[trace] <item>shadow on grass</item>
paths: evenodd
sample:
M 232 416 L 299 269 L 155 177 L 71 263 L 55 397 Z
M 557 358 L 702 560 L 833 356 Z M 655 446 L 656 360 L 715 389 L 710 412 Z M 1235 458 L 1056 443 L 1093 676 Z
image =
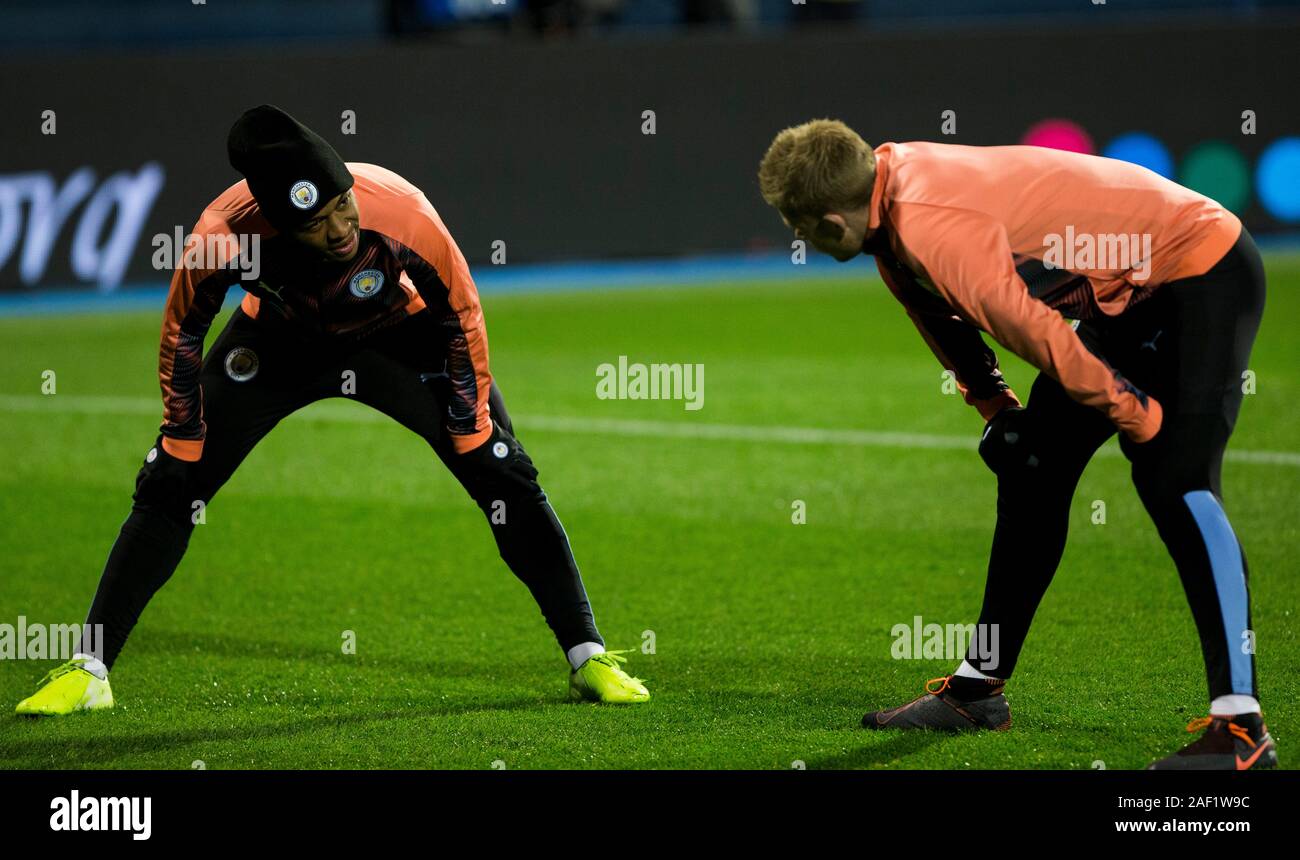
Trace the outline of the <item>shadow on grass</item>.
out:
M 860 729 L 856 741 L 865 745 L 841 754 L 809 757 L 805 759 L 808 769 L 856 769 L 875 768 L 891 764 L 907 768 L 906 757 L 921 753 L 938 743 L 954 737 L 951 733 L 935 731 L 876 730 Z
M 161 731 L 150 731 L 148 724 L 135 724 L 146 730 L 136 731 L 117 725 L 106 727 L 101 720 L 114 717 L 112 713 L 89 713 L 57 718 L 9 717 L 23 730 L 39 731 L 57 719 L 60 730 L 84 720 L 89 731 L 101 732 L 108 727 L 108 733 L 70 737 L 63 731 L 56 737 L 9 738 L 0 743 L 0 768 L 83 768 L 96 765 L 108 766 L 117 761 L 133 756 L 204 743 L 277 737 L 288 738 L 327 729 L 397 720 L 409 721 L 414 717 L 456 716 L 477 712 L 534 710 L 548 706 L 531 698 L 485 704 L 456 706 L 444 703 L 412 709 L 375 713 L 342 714 L 328 713 L 276 723 L 262 723 L 220 728 L 187 727 Z

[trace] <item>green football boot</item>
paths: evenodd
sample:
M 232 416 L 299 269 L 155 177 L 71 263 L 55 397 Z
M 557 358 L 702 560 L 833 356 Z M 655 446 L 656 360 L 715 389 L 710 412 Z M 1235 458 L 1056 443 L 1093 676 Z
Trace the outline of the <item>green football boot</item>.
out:
M 115 705 L 109 681 L 100 678 L 83 668 L 85 658 L 70 660 L 52 670 L 41 680 L 38 691 L 17 705 L 15 714 L 33 716 L 48 716 L 65 715 L 80 711 L 108 709 Z
M 628 662 L 621 654 L 630 653 L 630 649 L 622 651 L 609 651 L 594 655 L 584 662 L 582 666 L 570 673 L 570 700 L 625 704 L 649 701 L 650 695 L 640 679 L 629 676 L 618 664 Z

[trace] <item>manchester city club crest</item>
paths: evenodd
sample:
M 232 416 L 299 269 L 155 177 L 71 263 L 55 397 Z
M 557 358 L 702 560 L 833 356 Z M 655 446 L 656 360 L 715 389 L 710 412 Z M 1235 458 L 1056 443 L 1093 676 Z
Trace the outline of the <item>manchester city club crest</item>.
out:
M 292 187 L 290 196 L 292 205 L 301 210 L 309 210 L 315 205 L 318 199 L 318 190 L 312 182 L 305 180 L 295 183 Z
M 245 347 L 237 347 L 228 352 L 224 362 L 225 370 L 229 378 L 238 382 L 244 382 L 250 380 L 257 374 L 259 367 L 259 359 L 254 351 Z
M 375 294 L 382 288 L 384 281 L 384 276 L 382 272 L 376 269 L 367 269 L 358 273 L 351 279 L 349 288 L 351 293 L 359 298 L 367 298 Z

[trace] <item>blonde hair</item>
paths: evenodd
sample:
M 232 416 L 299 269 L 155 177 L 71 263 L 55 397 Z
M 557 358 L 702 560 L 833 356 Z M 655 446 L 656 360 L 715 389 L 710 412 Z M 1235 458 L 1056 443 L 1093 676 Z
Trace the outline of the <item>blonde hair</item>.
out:
M 793 224 L 807 216 L 819 219 L 828 212 L 854 210 L 869 204 L 875 180 L 875 160 L 872 148 L 855 132 L 839 120 L 818 119 L 785 129 L 778 133 L 762 159 L 758 173 L 761 194 L 766 202 L 777 209 Z

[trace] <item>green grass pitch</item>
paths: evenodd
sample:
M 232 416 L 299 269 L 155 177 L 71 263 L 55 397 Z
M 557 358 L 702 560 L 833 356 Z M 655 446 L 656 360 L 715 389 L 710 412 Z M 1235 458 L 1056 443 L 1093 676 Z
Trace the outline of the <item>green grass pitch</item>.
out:
M 568 704 L 566 664 L 526 591 L 500 560 L 481 515 L 420 439 L 358 405 L 335 399 L 292 416 L 266 438 L 211 505 L 177 574 L 151 603 L 112 674 L 117 710 L 46 722 L 0 715 L 0 768 L 417 768 L 697 768 L 1093 768 L 1137 768 L 1185 743 L 1184 724 L 1206 710 L 1199 644 L 1174 569 L 1137 499 L 1113 440 L 1087 470 L 1075 498 L 1069 547 L 1008 690 L 1015 730 L 972 737 L 863 732 L 861 713 L 918 695 L 925 680 L 952 671 L 955 660 L 893 660 L 891 627 L 912 622 L 969 623 L 977 618 L 994 516 L 994 483 L 973 449 L 982 424 L 973 410 L 941 391 L 940 367 L 867 264 L 850 278 L 484 297 L 494 369 L 517 427 L 571 539 L 608 646 L 639 649 L 629 666 L 653 691 L 648 706 L 617 708 Z M 82 621 L 159 418 L 155 367 L 160 312 L 0 320 L 0 623 Z M 1231 450 L 1286 453 L 1265 463 L 1234 459 L 1225 465 L 1225 504 L 1250 557 L 1263 705 L 1285 767 L 1300 761 L 1300 582 L 1295 575 L 1300 403 L 1300 262 L 1272 257 L 1268 306 L 1253 358 L 1258 391 L 1246 399 Z M 680 401 L 597 400 L 595 367 L 623 355 L 634 361 L 701 363 L 706 367 L 704 408 L 688 412 Z M 886 446 L 856 437 L 766 439 L 773 426 L 967 437 L 970 448 Z M 52 663 L 0 660 L 0 705 L 10 710 Z M 1027 396 L 1032 371 L 1000 350 L 1012 386 Z M 57 394 L 41 396 L 44 370 L 57 372 Z M 1106 524 L 1092 523 L 1092 501 L 1106 502 Z M 357 653 L 342 654 L 343 631 L 355 632 Z M 792 523 L 794 501 L 806 503 L 806 524 Z M 681 434 L 656 433 L 649 422 L 671 423 Z

